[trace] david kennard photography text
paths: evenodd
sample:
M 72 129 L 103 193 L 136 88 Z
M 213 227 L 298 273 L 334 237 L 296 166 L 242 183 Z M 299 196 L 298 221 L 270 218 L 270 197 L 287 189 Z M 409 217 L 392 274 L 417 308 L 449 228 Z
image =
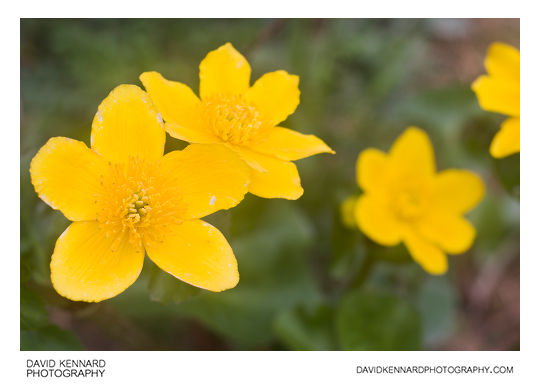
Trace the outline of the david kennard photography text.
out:
M 106 362 L 102 359 L 85 360 L 65 359 L 53 360 L 55 359 L 39 360 L 27 359 L 26 368 L 27 366 L 27 377 L 104 377 Z

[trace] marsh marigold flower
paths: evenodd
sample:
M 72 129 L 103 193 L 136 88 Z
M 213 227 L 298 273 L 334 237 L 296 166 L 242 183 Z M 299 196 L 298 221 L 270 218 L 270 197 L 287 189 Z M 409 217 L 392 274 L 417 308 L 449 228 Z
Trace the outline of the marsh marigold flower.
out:
M 484 64 L 488 74 L 480 76 L 472 85 L 472 89 L 476 93 L 480 106 L 485 110 L 510 116 L 502 124 L 501 128 L 492 141 L 490 148 L 491 155 L 496 158 L 502 158 L 520 151 L 520 54 L 518 50 L 509 45 L 501 43 L 493 43 L 489 48 Z
M 198 219 L 218 210 L 231 208 L 244 198 L 249 180 L 249 170 L 231 150 L 219 145 L 199 145 L 164 155 L 165 132 L 160 115 L 145 92 L 133 85 L 121 85 L 113 90 L 100 105 L 92 124 L 90 149 L 82 142 L 63 137 L 52 137 L 39 151 L 30 163 L 31 180 L 40 198 L 53 208 L 59 210 L 73 222 L 58 239 L 51 259 L 51 280 L 58 293 L 72 300 L 99 301 L 112 297 L 122 292 L 136 280 L 142 268 L 145 254 L 162 269 L 187 283 L 213 291 L 221 291 L 235 286 L 239 279 L 235 257 L 224 236 L 216 228 Z
M 418 128 L 410 127 L 395 141 L 388 154 L 377 149 L 369 148 L 360 153 L 357 162 L 357 183 L 364 192 L 354 203 L 348 198 L 342 208 L 350 211 L 357 225 L 370 239 L 384 246 L 394 246 L 403 242 L 414 260 L 431 274 L 443 274 L 447 269 L 447 260 L 446 253 L 457 254 L 464 252 L 471 246 L 475 237 L 475 228 L 462 216 L 481 200 L 484 194 L 484 187 L 480 178 L 472 172 L 465 170 L 450 169 L 437 173 L 432 145 L 426 133 Z M 344 211 L 344 217 L 348 217 L 348 213 Z
M 292 161 L 304 158 L 318 153 L 327 152 L 334 153 L 323 141 L 312 135 L 306 135 L 277 125 L 294 112 L 299 102 L 300 92 L 298 88 L 299 78 L 282 70 L 265 74 L 250 87 L 251 69 L 246 59 L 228 43 L 208 54 L 199 66 L 200 86 L 200 98 L 187 86 L 181 83 L 167 80 L 158 72 L 144 72 L 140 78 L 151 98 L 164 117 L 166 130 L 172 137 L 192 143 L 213 143 L 222 145 L 233 150 L 251 169 L 251 181 L 248 191 L 261 197 L 295 199 L 299 198 L 303 193 L 297 168 Z

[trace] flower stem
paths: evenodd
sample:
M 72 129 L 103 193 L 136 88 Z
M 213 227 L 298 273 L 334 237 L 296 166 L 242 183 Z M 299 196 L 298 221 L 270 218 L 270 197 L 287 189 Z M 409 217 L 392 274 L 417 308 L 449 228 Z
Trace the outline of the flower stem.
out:
M 349 289 L 353 289 L 361 287 L 368 277 L 375 264 L 376 258 L 372 256 L 370 252 L 367 252 L 365 257 L 356 277 L 353 278 L 349 286 Z

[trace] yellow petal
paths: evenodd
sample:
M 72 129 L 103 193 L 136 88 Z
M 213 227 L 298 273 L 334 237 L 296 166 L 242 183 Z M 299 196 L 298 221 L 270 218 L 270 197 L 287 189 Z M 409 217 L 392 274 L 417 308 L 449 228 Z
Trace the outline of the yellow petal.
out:
M 289 75 L 286 71 L 281 70 L 265 74 L 255 82 L 253 86 L 247 91 L 246 98 L 255 105 L 261 114 L 262 120 L 268 122 L 269 125 L 274 126 L 285 120 L 290 115 L 295 111 L 299 103 L 300 92 L 298 87 L 299 81 L 299 77 L 295 75 Z
M 320 153 L 330 153 L 335 154 L 335 152 L 320 139 L 313 135 L 305 135 L 287 128 L 277 127 L 273 127 L 264 135 L 260 141 L 253 143 L 250 147 L 255 151 L 272 156 L 276 157 L 283 160 L 296 160 L 308 157 Z
M 202 127 L 201 122 L 201 108 L 200 101 L 190 88 L 182 83 L 168 80 L 157 72 L 146 72 L 140 75 L 140 80 L 144 85 L 153 102 L 161 113 L 166 122 L 165 129 L 171 136 L 181 140 L 197 143 L 211 143 L 219 141 L 213 135 Z
M 387 155 L 378 149 L 368 148 L 359 154 L 356 165 L 356 172 L 357 182 L 360 188 L 361 188 L 365 191 L 379 191 L 383 186 L 388 162 Z
M 219 139 L 214 135 L 210 132 L 200 129 L 195 129 L 187 128 L 184 126 L 179 126 L 178 124 L 171 122 L 167 122 L 165 125 L 165 130 L 173 137 L 180 140 L 186 141 L 190 143 L 201 143 L 205 144 L 212 143 L 218 143 Z
M 354 195 L 349 197 L 342 202 L 340 206 L 340 212 L 342 221 L 347 228 L 354 229 L 358 227 L 355 216 L 355 208 L 359 197 Z
M 143 266 L 144 250 L 132 244 L 126 234 L 121 238 L 107 237 L 106 233 L 102 231 L 97 221 L 72 223 L 59 238 L 55 247 L 51 262 L 51 278 L 54 287 L 59 294 L 71 300 L 96 302 L 116 296 L 127 288 L 137 279 Z
M 520 54 L 517 49 L 507 44 L 497 42 L 490 45 L 485 61 L 485 67 L 489 74 L 495 77 L 504 78 L 513 81 L 519 82 L 520 78 Z
M 443 209 L 434 209 L 421 219 L 417 225 L 418 230 L 421 235 L 431 242 L 438 245 L 444 251 L 451 254 L 457 254 L 465 252 L 472 246 L 476 233 L 475 229 L 470 222 L 464 218 L 453 213 L 449 213 Z
M 55 137 L 50 139 L 38 152 L 32 160 L 30 167 L 31 180 L 39 197 L 54 209 L 58 209 L 69 219 L 73 221 L 94 220 L 97 213 L 95 201 L 95 195 L 99 193 L 101 176 L 107 169 L 107 162 L 93 151 L 88 148 L 83 142 L 62 137 Z
M 282 198 L 292 200 L 298 199 L 303 193 L 303 189 L 300 182 L 300 177 L 295 164 L 289 161 L 280 160 L 269 156 L 257 153 L 241 147 L 235 146 L 234 149 L 244 160 L 251 168 L 251 181 L 249 185 L 249 192 L 263 198 Z
M 378 243 L 385 246 L 393 246 L 399 244 L 403 238 L 404 226 L 395 216 L 387 206 L 375 196 L 363 195 L 359 199 L 355 207 L 355 217 L 359 227 L 369 238 Z
M 152 242 L 145 245 L 148 255 L 152 261 L 165 271 L 189 284 L 208 290 L 217 292 L 232 288 L 237 285 L 239 278 L 237 263 L 231 248 L 221 232 L 211 225 L 200 220 L 188 220 L 179 225 L 172 226 L 162 242 Z
M 188 219 L 204 217 L 218 210 L 234 207 L 242 200 L 247 192 L 251 175 L 249 167 L 237 154 L 223 145 L 213 144 L 193 144 L 181 151 L 174 151 L 165 155 L 162 160 L 162 166 L 170 174 L 170 182 L 178 185 L 183 194 L 182 196 L 187 208 L 184 218 Z
M 200 96 L 203 99 L 216 94 L 244 94 L 249 88 L 251 69 L 247 60 L 229 43 L 226 44 L 213 51 L 209 52 L 200 64 L 199 70 L 200 82 Z
M 488 111 L 514 116 L 520 116 L 520 86 L 519 81 L 512 81 L 505 78 L 501 78 L 493 76 L 489 76 L 483 75 L 473 82 L 472 88 L 476 95 L 481 108 Z
M 492 141 L 490 148 L 490 152 L 493 157 L 498 158 L 505 157 L 520 151 L 520 117 L 510 118 L 506 119 Z
M 454 169 L 447 169 L 437 174 L 434 180 L 434 202 L 436 206 L 446 209 L 457 214 L 462 214 L 469 211 L 481 201 L 485 194 L 485 187 L 480 177 L 471 171 Z
M 443 274 L 447 271 L 448 265 L 447 257 L 441 249 L 419 236 L 411 232 L 408 232 L 405 237 L 404 242 L 406 247 L 414 260 L 421 265 L 426 272 L 436 275 Z
M 434 174 L 436 168 L 433 150 L 429 136 L 422 130 L 415 127 L 408 127 L 406 131 L 397 138 L 393 144 L 389 154 L 393 167 L 399 169 L 406 169 L 407 172 L 411 172 L 418 176 L 430 176 Z
M 165 133 L 161 116 L 153 104 L 148 94 L 135 85 L 119 85 L 101 103 L 92 123 L 91 142 L 92 148 L 111 162 L 124 162 L 131 156 L 154 160 L 159 159 L 163 154 L 165 139 Z

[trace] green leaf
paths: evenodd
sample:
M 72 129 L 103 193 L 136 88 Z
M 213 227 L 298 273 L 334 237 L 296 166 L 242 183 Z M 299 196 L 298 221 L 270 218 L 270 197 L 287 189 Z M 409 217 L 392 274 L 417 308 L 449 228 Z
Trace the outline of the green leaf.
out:
M 81 350 L 84 348 L 78 339 L 72 332 L 64 330 L 54 325 L 50 325 L 43 328 L 31 330 L 21 330 L 20 336 L 21 350 L 30 351 L 54 351 L 58 350 L 62 351 Z
M 169 303 L 181 303 L 199 294 L 202 290 L 186 283 L 165 272 L 152 263 L 150 267 L 148 287 L 150 292 L 150 298 L 154 301 L 158 301 L 166 304 Z
M 520 180 L 520 154 L 516 154 L 500 159 L 493 159 L 495 171 L 501 183 L 510 195 L 518 199 L 520 194 L 519 192 Z
M 421 286 L 418 294 L 417 301 L 419 310 L 422 320 L 422 330 L 424 343 L 430 345 L 434 345 L 449 336 L 454 330 L 456 315 L 456 294 L 447 277 L 437 277 L 429 276 Z
M 455 128 L 462 126 L 466 120 L 479 111 L 476 99 L 474 94 L 468 85 L 452 85 L 447 87 L 432 89 L 422 92 L 402 105 L 397 118 L 407 121 L 408 120 L 424 127 L 437 127 L 450 134 L 458 135 L 460 131 Z
M 331 235 L 331 242 L 332 250 L 330 264 L 330 274 L 335 278 L 343 281 L 348 279 L 351 274 L 358 270 L 361 261 L 365 256 L 366 252 L 362 234 L 357 228 L 346 228 L 342 222 L 341 215 L 336 213 L 333 219 L 333 223 Z
M 346 350 L 415 350 L 420 348 L 420 339 L 421 331 L 419 314 L 412 305 L 404 299 L 388 293 L 353 291 L 343 298 L 338 308 L 336 322 L 338 340 L 342 348 Z
M 519 236 L 519 202 L 502 191 L 498 191 L 488 190 L 486 195 L 482 201 L 468 216 L 475 227 L 477 231 L 474 247 L 481 252 L 474 252 L 475 257 L 481 259 L 486 259 L 497 255 L 497 251 L 506 240 L 512 237 Z
M 20 325 L 21 329 L 31 329 L 43 327 L 49 324 L 48 315 L 43 301 L 39 295 L 25 286 L 24 284 L 21 284 L 20 293 Z
M 400 264 L 408 264 L 412 262 L 411 257 L 404 245 L 402 244 L 395 246 L 388 247 L 382 246 L 370 240 L 366 236 L 367 253 L 374 255 L 378 259 L 386 262 Z
M 295 350 L 335 350 L 335 345 L 333 323 L 334 314 L 332 308 L 324 304 L 319 304 L 307 308 L 303 306 L 298 306 L 285 311 L 278 316 L 274 324 L 274 330 L 281 342 L 290 349 Z
M 30 289 L 25 285 L 21 283 L 20 296 L 20 346 L 21 350 L 82 350 L 83 346 L 73 332 L 59 328 L 55 325 L 50 324 L 47 311 L 43 300 L 36 292 Z

